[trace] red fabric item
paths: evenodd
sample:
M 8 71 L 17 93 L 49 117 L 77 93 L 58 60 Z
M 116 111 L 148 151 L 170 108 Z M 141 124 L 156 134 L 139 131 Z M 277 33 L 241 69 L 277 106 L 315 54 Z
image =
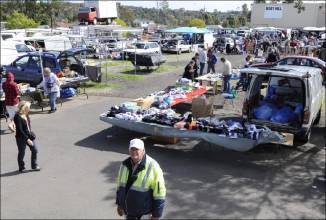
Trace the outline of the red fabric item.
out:
M 207 90 L 206 86 L 201 86 L 200 88 L 193 90 L 190 92 L 186 94 L 187 98 L 180 98 L 174 99 L 171 106 L 175 105 L 179 103 L 190 101 L 192 101 L 193 97 L 204 94 Z
M 19 103 L 18 96 L 20 92 L 19 91 L 18 85 L 14 82 L 14 75 L 11 73 L 7 73 L 6 78 L 6 82 L 3 83 L 3 90 L 5 93 L 5 104 L 8 106 L 14 106 L 18 104 Z

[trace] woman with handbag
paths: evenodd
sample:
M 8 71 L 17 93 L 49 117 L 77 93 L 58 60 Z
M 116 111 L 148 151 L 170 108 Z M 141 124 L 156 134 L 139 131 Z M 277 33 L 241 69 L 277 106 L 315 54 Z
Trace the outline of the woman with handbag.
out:
M 36 138 L 35 134 L 31 131 L 31 128 L 29 114 L 31 102 L 21 101 L 18 106 L 18 109 L 16 115 L 15 113 L 14 121 L 16 128 L 16 135 L 15 135 L 18 148 L 18 156 L 17 161 L 18 159 L 19 172 L 23 173 L 26 172 L 24 160 L 26 145 L 28 145 L 31 151 L 31 167 L 33 171 L 40 171 L 40 167 L 37 164 L 37 154 L 38 152 L 35 140 Z

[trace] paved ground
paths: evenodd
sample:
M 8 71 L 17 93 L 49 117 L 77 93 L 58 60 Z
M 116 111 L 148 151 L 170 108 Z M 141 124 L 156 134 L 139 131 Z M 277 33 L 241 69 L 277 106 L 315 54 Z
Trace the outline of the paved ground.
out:
M 325 119 L 321 124 L 313 129 L 311 142 L 297 148 L 283 147 L 279 149 L 274 145 L 259 146 L 251 152 L 241 153 L 219 148 L 198 140 L 184 139 L 173 145 L 145 139 L 147 153 L 153 157 L 160 163 L 165 175 L 167 190 L 167 202 L 164 218 L 215 218 L 224 219 L 228 218 L 267 219 L 325 219 L 325 186 L 319 184 L 316 177 L 325 173 Z M 115 209 L 115 181 L 120 161 L 127 157 L 128 140 L 137 137 L 147 137 L 143 134 L 127 131 L 110 125 L 99 120 L 99 115 L 111 106 L 130 99 L 142 92 L 140 88 L 134 93 L 130 90 L 128 98 L 96 96 L 91 96 L 88 100 L 83 96 L 78 96 L 67 102 L 54 114 L 49 115 L 33 109 L 32 120 L 32 127 L 38 136 L 40 148 L 39 163 L 43 168 L 41 172 L 18 173 L 16 159 L 17 149 L 13 135 L 7 133 L 4 119 L 1 120 L 1 218 L 22 219 L 53 218 L 60 219 L 118 219 Z M 153 85 L 146 83 L 147 78 L 134 87 L 147 85 L 148 90 L 167 86 L 158 75 L 152 79 Z M 29 168 L 31 154 L 27 151 L 25 160 Z

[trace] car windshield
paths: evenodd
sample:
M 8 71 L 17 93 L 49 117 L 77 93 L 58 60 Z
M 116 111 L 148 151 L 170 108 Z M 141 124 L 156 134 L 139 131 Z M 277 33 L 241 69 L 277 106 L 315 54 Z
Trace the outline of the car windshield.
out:
M 170 46 L 178 45 L 177 44 L 178 41 L 175 40 L 171 40 L 166 43 Z
M 134 46 L 138 49 L 145 49 L 145 44 L 143 43 L 135 43 Z
M 29 48 L 24 44 L 17 44 L 15 45 L 17 52 L 30 52 Z

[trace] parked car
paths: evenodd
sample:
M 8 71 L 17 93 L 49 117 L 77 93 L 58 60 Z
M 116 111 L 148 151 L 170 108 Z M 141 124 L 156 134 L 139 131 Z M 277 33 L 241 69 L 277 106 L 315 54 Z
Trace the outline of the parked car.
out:
M 56 74 L 66 70 L 73 71 L 81 75 L 85 74 L 84 66 L 80 60 L 70 52 L 65 52 L 57 53 L 41 52 L 43 53 L 35 52 L 30 52 L 26 54 L 19 57 L 10 64 L 1 66 L 1 73 L 4 68 L 6 72 L 11 72 L 14 74 L 16 82 L 21 82 L 30 83 L 32 87 L 37 85 L 41 82 L 43 78 L 42 74 L 41 63 L 40 57 L 42 57 L 42 63 L 43 68 L 48 67 Z
M 157 53 L 161 53 L 161 49 L 157 42 L 135 42 L 129 46 L 129 48 L 123 50 L 124 53 L 127 54 L 127 55 L 136 53 L 137 54 L 146 54 Z
M 219 37 L 214 41 L 213 45 L 218 51 L 222 52 L 231 53 L 231 51 L 235 44 L 233 39 L 228 37 Z
M 251 123 L 258 125 L 266 126 L 275 131 L 290 133 L 294 134 L 295 139 L 306 142 L 309 140 L 313 124 L 317 124 L 320 121 L 324 90 L 321 75 L 321 70 L 317 68 L 301 66 L 293 66 L 286 65 L 267 68 L 249 68 L 241 69 L 241 73 L 246 73 L 251 80 L 250 86 L 245 96 L 242 113 L 244 118 Z
M 326 63 L 322 60 L 319 59 L 315 57 L 305 56 L 299 56 L 293 55 L 295 56 L 288 56 L 279 60 L 279 61 L 272 63 L 264 63 L 254 64 L 250 66 L 253 67 L 271 67 L 287 65 L 304 66 L 310 67 L 314 67 L 318 68 L 322 70 L 323 79 L 326 80 Z
M 18 57 L 28 52 L 31 52 L 33 48 L 29 48 L 26 44 L 16 41 L 10 40 L 2 40 L 0 41 L 1 47 L 1 65 L 8 65 Z
M 167 41 L 162 48 L 162 51 L 165 52 L 176 52 L 177 54 L 181 54 L 183 52 L 191 52 L 192 50 L 192 45 L 187 43 L 185 40 L 173 39 Z

